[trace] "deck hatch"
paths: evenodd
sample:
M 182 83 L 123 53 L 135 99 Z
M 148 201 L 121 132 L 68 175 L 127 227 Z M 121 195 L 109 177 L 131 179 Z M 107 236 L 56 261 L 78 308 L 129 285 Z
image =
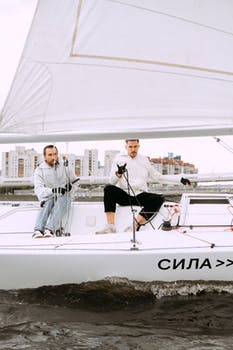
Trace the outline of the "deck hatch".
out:
M 197 198 L 193 199 L 190 199 L 190 204 L 229 204 L 229 200 L 226 198 Z

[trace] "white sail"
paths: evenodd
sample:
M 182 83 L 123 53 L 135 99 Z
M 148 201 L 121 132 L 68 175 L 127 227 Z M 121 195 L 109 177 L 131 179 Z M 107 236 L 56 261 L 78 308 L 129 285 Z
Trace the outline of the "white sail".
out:
M 233 0 L 40 0 L 15 78 L 0 116 L 0 142 L 19 142 L 104 139 L 113 139 L 127 137 L 154 137 L 232 134 L 233 126 Z M 168 281 L 232 281 L 233 271 L 233 206 L 232 194 L 222 193 L 185 193 L 179 202 L 165 201 L 157 213 L 138 232 L 133 225 L 135 212 L 142 210 L 137 206 L 117 206 L 116 219 L 116 234 L 95 235 L 106 223 L 103 202 L 74 202 L 69 213 L 60 223 L 64 229 L 53 238 L 32 240 L 31 236 L 40 205 L 35 202 L 0 202 L 0 289 L 36 288 L 45 285 L 56 285 L 80 283 L 114 277 L 143 282 Z M 190 182 L 197 182 L 201 179 L 195 175 Z M 203 181 L 211 180 L 206 176 Z
M 0 116 L 0 142 L 17 141 L 44 141 L 53 137 L 57 140 L 117 139 L 127 136 L 155 137 L 233 134 L 233 24 L 232 20 L 233 4 L 231 0 L 99 0 L 41 0 L 38 4 L 32 25 L 13 84 Z

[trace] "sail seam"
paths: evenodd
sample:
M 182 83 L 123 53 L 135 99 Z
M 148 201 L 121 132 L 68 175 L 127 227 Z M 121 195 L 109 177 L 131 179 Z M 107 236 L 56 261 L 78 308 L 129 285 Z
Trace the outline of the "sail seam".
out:
M 80 0 L 78 5 L 76 18 L 75 23 L 74 32 L 73 32 L 71 48 L 70 54 L 71 58 L 74 54 L 73 55 L 74 47 L 77 37 L 78 33 L 78 25 L 81 12 L 82 4 L 83 0 Z
M 84 54 L 79 53 L 75 53 L 74 47 L 77 40 L 79 23 L 83 4 L 83 0 L 79 0 L 76 17 L 74 30 L 72 38 L 72 42 L 71 46 L 70 57 L 86 58 L 91 59 L 108 60 L 112 61 L 142 63 L 152 65 L 157 65 L 182 69 L 200 71 L 204 72 L 224 75 L 233 76 L 233 72 L 231 71 L 215 69 L 206 67 L 196 66 L 187 65 L 178 63 L 165 62 L 147 59 L 141 59 L 126 57 L 121 57 L 104 55 Z M 177 16 L 168 14 L 163 12 L 154 10 L 140 6 L 129 4 L 119 0 L 107 0 L 110 2 L 116 3 L 127 6 L 136 8 L 166 16 L 178 19 L 182 21 L 188 22 L 199 26 L 220 32 L 222 32 L 229 35 L 233 35 L 233 33 L 218 29 L 214 27 L 206 25 Z
M 215 69 L 197 66 L 191 66 L 182 64 L 165 62 L 160 61 L 148 60 L 139 59 L 133 58 L 118 57 L 110 56 L 95 55 L 81 54 L 72 54 L 72 57 L 88 58 L 93 59 L 108 60 L 113 61 L 126 62 L 143 63 L 153 65 L 158 65 L 162 66 L 169 67 L 184 69 L 190 70 L 201 71 L 211 73 L 226 75 L 233 76 L 233 72 L 229 71 Z

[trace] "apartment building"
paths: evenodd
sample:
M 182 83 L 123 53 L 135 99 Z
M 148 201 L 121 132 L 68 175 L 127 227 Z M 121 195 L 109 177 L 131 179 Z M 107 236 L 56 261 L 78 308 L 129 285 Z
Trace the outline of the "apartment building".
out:
M 118 153 L 121 153 L 117 150 L 106 150 L 104 156 L 104 174 L 105 176 L 109 176 L 112 164 L 115 157 Z
M 98 150 L 96 149 L 87 149 L 85 150 L 84 151 L 84 176 L 97 176 L 98 174 Z
M 18 178 L 29 177 L 33 176 L 34 170 L 37 165 L 39 160 L 39 156 L 37 152 L 33 149 L 26 150 L 25 147 L 21 146 L 16 146 L 14 151 L 4 152 L 2 154 L 2 177 Z
M 184 174 L 195 174 L 199 171 L 196 169 L 194 164 L 187 162 L 185 162 L 181 160 L 181 156 L 174 156 L 173 153 L 168 153 L 168 156 L 163 158 L 159 157 L 160 158 L 151 158 L 150 160 L 159 172 L 160 172 L 165 175 L 169 175 Z

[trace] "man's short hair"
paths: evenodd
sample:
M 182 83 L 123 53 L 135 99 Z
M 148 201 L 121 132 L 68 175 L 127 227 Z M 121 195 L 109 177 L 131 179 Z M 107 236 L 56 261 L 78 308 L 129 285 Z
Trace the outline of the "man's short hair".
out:
M 52 144 L 45 146 L 43 150 L 43 154 L 45 157 L 46 153 L 46 150 L 50 148 L 55 148 L 58 153 L 58 150 L 56 146 Z
M 135 141 L 139 143 L 139 139 L 126 139 L 125 142 L 128 143 L 130 141 Z

